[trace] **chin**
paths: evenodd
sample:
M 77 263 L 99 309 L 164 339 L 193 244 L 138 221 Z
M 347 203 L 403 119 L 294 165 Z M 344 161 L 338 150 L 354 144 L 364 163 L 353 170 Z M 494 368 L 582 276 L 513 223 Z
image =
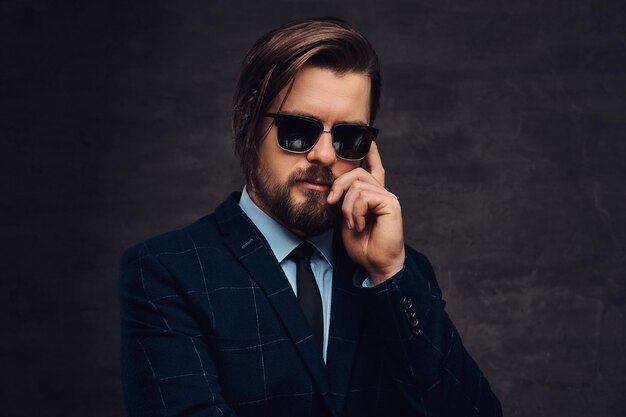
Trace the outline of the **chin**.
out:
M 324 207 L 328 206 L 326 199 L 329 193 L 310 189 L 303 189 L 296 186 L 294 190 L 290 193 L 292 205 L 297 206 L 313 206 Z

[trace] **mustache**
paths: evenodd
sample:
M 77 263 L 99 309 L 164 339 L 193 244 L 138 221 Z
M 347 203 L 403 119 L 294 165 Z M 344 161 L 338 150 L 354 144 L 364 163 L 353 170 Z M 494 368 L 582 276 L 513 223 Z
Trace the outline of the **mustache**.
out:
M 322 183 L 330 185 L 335 181 L 335 177 L 330 168 L 317 165 L 312 165 L 305 169 L 301 169 L 291 174 L 289 180 L 289 184 L 293 185 L 300 181 L 305 181 L 318 183 Z

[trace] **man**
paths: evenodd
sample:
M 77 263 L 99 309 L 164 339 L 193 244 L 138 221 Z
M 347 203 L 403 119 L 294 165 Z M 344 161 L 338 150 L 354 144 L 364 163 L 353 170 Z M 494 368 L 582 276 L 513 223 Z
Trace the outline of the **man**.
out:
M 378 131 L 371 126 L 379 103 L 380 79 L 377 57 L 366 38 L 345 23 L 332 19 L 294 21 L 265 35 L 248 51 L 236 91 L 233 122 L 234 142 L 247 178 L 243 193 L 234 193 L 213 212 L 185 228 L 154 237 L 125 251 L 121 261 L 122 379 L 129 415 L 138 416 L 448 416 L 501 415 L 500 406 L 483 375 L 463 347 L 458 334 L 443 309 L 444 305 L 432 268 L 424 256 L 404 245 L 401 208 L 397 198 L 384 188 L 385 174 L 375 139 Z

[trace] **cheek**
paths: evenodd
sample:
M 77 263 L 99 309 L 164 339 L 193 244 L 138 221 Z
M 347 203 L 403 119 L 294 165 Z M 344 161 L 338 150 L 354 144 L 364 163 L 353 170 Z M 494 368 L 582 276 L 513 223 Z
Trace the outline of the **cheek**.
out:
M 286 152 L 279 148 L 275 141 L 274 142 L 264 143 L 259 154 L 262 160 L 261 165 L 266 172 L 268 174 L 274 179 L 280 181 L 286 180 L 294 169 L 301 161 L 302 157 L 297 154 L 291 154 Z M 271 141 L 272 137 L 268 137 L 265 141 Z
M 332 171 L 336 178 L 343 174 L 359 167 L 360 165 L 360 161 L 348 161 L 337 159 L 337 161 L 334 165 Z

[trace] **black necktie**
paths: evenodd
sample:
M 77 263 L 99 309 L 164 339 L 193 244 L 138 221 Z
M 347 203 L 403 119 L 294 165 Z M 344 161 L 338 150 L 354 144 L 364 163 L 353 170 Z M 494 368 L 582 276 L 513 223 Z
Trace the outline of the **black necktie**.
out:
M 322 305 L 320 292 L 310 265 L 311 256 L 316 250 L 314 246 L 308 242 L 304 241 L 290 253 L 290 257 L 297 263 L 297 292 L 300 305 L 315 337 L 323 350 L 323 324 Z

